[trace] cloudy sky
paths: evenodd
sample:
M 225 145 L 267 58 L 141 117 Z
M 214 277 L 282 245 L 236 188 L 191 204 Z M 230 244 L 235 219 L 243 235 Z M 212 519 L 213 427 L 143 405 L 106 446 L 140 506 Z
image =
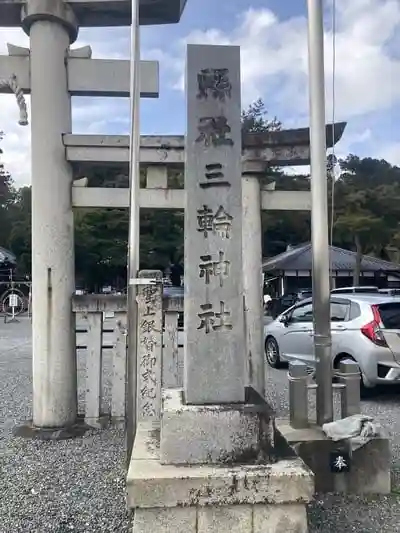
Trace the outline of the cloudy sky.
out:
M 141 129 L 143 134 L 182 134 L 185 130 L 185 110 L 183 88 L 185 43 L 240 44 L 242 56 L 243 107 L 262 96 L 271 115 L 276 115 L 287 127 L 308 126 L 307 52 L 305 0 L 189 0 L 181 24 L 161 27 L 151 27 L 142 29 L 142 58 L 160 60 L 161 82 L 159 100 L 141 100 Z M 400 164 L 400 11 L 399 0 L 336 0 L 336 37 L 335 106 L 332 94 L 333 57 L 332 20 L 332 0 L 326 0 L 325 41 L 327 93 L 327 120 L 347 120 L 348 127 L 338 149 L 340 156 L 351 152 L 359 155 L 384 158 L 395 164 Z M 127 99 L 73 98 L 73 133 L 126 134 L 129 130 L 128 115 L 129 105 Z M 17 126 L 18 111 L 10 96 L 0 96 L 0 129 L 7 134 L 2 144 L 4 151 L 3 159 L 18 185 L 30 183 L 29 157 L 30 129 Z M 129 28 L 118 29 L 81 30 L 79 40 L 73 47 L 91 44 L 94 58 L 129 58 Z M 28 47 L 28 39 L 21 30 L 1 29 L 0 34 L 0 53 L 6 53 L 6 42 Z

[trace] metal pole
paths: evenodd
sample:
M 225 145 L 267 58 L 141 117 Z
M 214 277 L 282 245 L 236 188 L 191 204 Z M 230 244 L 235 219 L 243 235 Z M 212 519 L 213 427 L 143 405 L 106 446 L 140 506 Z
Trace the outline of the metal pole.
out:
M 137 293 L 136 280 L 139 268 L 140 209 L 139 205 L 140 169 L 139 165 L 140 151 L 140 122 L 139 118 L 140 106 L 140 40 L 139 17 L 139 0 L 132 0 L 131 41 L 130 74 L 131 127 L 130 136 L 130 160 L 129 173 L 130 195 L 128 252 L 128 289 L 127 314 L 128 337 L 127 360 L 127 404 L 126 408 L 127 460 L 129 464 L 136 428 L 137 345 L 138 308 L 136 299 Z
M 326 141 L 325 112 L 324 36 L 323 23 L 323 0 L 307 0 L 308 10 L 308 40 L 309 74 L 311 172 L 312 232 L 313 285 L 314 330 L 314 346 L 316 361 L 317 401 L 317 424 L 321 425 L 333 420 L 332 370 L 331 353 L 330 310 L 330 270 L 328 216 Z

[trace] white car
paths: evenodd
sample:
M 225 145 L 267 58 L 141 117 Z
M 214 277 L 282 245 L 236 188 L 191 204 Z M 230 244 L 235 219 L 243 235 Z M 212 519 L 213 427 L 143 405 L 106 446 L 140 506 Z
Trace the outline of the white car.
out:
M 369 388 L 381 383 L 400 383 L 400 299 L 377 293 L 379 294 L 345 294 L 331 297 L 332 366 L 336 369 L 342 359 L 353 359 L 360 367 L 363 385 Z M 299 360 L 305 363 L 311 368 L 315 368 L 313 314 L 311 298 L 294 305 L 264 327 L 266 359 L 270 366 L 277 368 L 284 362 Z

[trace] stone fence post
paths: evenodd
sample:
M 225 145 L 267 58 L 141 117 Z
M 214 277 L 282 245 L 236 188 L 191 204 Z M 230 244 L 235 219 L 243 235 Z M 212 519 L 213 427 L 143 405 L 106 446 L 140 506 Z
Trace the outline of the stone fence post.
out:
M 179 313 L 176 311 L 170 311 L 166 310 L 165 313 L 164 323 L 163 346 L 162 358 L 163 360 L 162 385 L 163 388 L 175 388 L 179 387 L 179 368 L 178 345 L 178 319 Z
M 305 363 L 298 361 L 294 361 L 289 364 L 289 372 L 288 376 L 289 380 L 289 395 L 290 417 L 290 426 L 296 429 L 300 429 L 308 427 L 308 377 L 307 366 Z
M 341 399 L 341 417 L 344 418 L 360 413 L 360 370 L 358 364 L 354 361 L 349 359 L 340 362 L 340 372 L 337 374 L 341 383 L 345 386 L 340 390 Z

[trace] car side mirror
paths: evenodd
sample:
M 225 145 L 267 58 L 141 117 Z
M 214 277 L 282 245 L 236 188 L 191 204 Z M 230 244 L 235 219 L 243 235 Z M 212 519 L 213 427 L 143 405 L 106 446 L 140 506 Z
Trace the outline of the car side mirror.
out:
M 287 326 L 290 320 L 290 317 L 287 315 L 281 315 L 278 320 L 285 326 Z

